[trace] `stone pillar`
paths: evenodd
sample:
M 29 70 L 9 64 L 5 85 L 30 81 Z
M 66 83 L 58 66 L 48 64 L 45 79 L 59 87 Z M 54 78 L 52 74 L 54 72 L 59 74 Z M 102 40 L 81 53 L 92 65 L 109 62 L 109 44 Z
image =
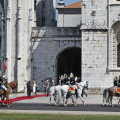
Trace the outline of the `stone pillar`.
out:
M 22 63 L 21 58 L 21 50 L 22 52 L 21 45 L 21 9 L 20 4 L 21 6 L 20 1 L 21 0 L 18 0 L 18 4 L 17 8 L 18 6 L 17 11 L 17 76 L 18 86 L 18 90 L 19 92 L 25 89 L 24 88 L 23 82 L 24 82 L 21 77 L 22 76 L 21 73 L 22 68 L 21 67 L 21 61 Z
M 28 25 L 28 29 L 27 27 L 28 31 L 28 35 L 27 39 L 28 39 L 27 43 L 28 47 L 27 45 L 28 50 L 26 51 L 28 51 L 28 55 L 27 60 L 28 58 L 27 62 L 27 66 L 30 66 L 28 67 L 27 68 L 27 81 L 31 80 L 30 81 L 32 80 L 31 76 L 32 77 L 31 65 L 32 59 L 32 35 L 31 37 L 32 29 L 32 19 L 33 21 L 32 12 L 33 9 L 32 8 L 32 3 L 29 2 L 29 0 L 28 1 L 28 14 L 29 12 L 28 17 L 29 15 L 28 22 L 29 20 Z
M 7 68 L 6 73 L 8 78 L 8 82 L 11 82 L 11 18 L 10 14 L 11 10 L 11 0 L 8 0 L 7 12 L 6 10 L 7 14 L 6 12 L 6 54 L 7 62 L 6 60 Z
M 1 62 L 1 70 L 2 74 L 5 73 L 4 68 L 4 64 L 3 57 L 6 57 L 5 50 L 6 47 L 5 42 L 5 35 L 4 30 L 5 32 L 4 25 L 4 19 L 5 21 L 4 16 L 4 11 L 2 11 L 1 22 L 1 32 L 2 30 L 1 34 L 2 32 L 1 39 L 1 59 L 2 57 Z

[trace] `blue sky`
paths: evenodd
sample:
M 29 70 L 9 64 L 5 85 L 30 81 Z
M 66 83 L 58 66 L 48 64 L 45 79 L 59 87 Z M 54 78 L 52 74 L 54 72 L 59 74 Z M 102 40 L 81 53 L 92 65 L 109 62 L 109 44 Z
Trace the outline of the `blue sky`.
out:
M 68 5 L 79 1 L 81 0 L 64 0 L 62 1 L 66 4 L 64 5 Z M 60 2 L 60 0 L 56 0 L 56 3 Z

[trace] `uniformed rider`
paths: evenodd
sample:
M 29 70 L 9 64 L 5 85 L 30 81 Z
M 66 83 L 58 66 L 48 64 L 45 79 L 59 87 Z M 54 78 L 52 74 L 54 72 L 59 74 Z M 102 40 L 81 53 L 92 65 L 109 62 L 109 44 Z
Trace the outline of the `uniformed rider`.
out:
M 4 91 L 6 95 L 6 92 L 7 88 L 5 86 L 3 80 L 3 78 L 0 74 L 0 86 Z
M 72 85 L 73 86 L 75 90 L 76 98 L 78 98 L 77 86 L 76 85 L 75 78 L 73 73 L 71 73 L 70 76 L 70 85 Z
M 69 85 L 69 80 L 67 74 L 64 74 L 64 83 L 65 85 Z

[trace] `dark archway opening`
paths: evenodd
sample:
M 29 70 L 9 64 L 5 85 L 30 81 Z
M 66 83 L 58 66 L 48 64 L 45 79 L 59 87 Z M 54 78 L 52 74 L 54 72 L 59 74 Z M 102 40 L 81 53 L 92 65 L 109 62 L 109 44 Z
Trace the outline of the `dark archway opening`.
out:
M 64 75 L 65 73 L 69 76 L 71 72 L 75 75 L 73 76 L 76 76 L 80 78 L 81 78 L 81 48 L 80 48 L 74 47 L 76 48 L 69 48 L 60 53 L 59 57 L 58 55 L 57 64 L 57 77 L 59 80 L 59 76 Z

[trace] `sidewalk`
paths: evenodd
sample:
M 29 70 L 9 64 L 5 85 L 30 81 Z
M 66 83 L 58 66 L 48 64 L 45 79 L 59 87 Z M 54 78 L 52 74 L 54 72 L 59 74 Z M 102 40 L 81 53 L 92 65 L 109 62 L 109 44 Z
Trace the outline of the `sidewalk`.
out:
M 84 100 L 85 104 L 102 104 L 103 100 L 103 96 L 101 95 L 88 95 L 88 97 L 84 96 Z M 36 97 L 32 99 L 23 100 L 14 102 L 15 103 L 44 103 L 49 104 L 49 97 L 45 97 L 47 96 L 43 97 Z M 28 95 L 25 93 L 19 93 L 17 94 L 10 94 L 10 99 L 13 98 L 24 96 Z M 116 97 L 114 97 L 113 100 L 113 104 L 117 104 L 118 101 Z M 82 104 L 82 102 L 79 98 L 77 101 L 77 104 Z M 41 92 L 38 92 L 37 95 L 42 95 L 45 93 Z M 72 102 L 70 98 L 68 101 L 68 104 L 71 104 Z M 52 98 L 52 103 L 54 103 L 53 99 Z

